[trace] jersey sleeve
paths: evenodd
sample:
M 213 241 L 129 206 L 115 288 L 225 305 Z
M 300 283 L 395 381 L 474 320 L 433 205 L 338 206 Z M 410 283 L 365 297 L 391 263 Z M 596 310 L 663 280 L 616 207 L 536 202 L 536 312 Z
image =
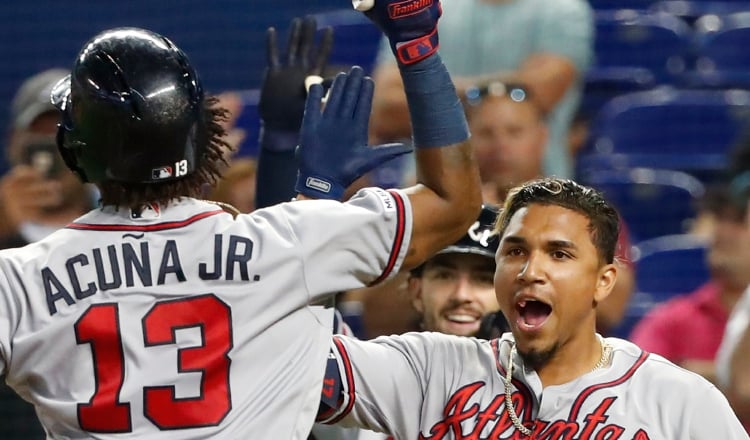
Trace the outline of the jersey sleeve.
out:
M 368 188 L 358 192 L 355 196 L 345 203 L 323 200 L 299 201 L 285 204 L 288 224 L 296 245 L 296 252 L 302 261 L 302 276 L 310 296 L 309 301 L 316 301 L 333 293 L 375 284 L 391 277 L 399 271 L 408 250 L 412 226 L 411 207 L 408 197 L 398 190 L 384 190 L 377 188 Z
M 398 438 L 418 438 L 420 411 L 426 381 L 423 373 L 426 369 L 426 347 L 420 348 L 414 344 L 414 337 L 410 335 L 382 337 L 369 341 L 362 341 L 351 338 L 339 336 L 333 337 L 332 352 L 337 359 L 342 385 L 342 399 L 338 410 L 320 421 L 327 424 L 338 424 L 345 427 L 357 427 L 390 434 L 399 434 Z
M 0 256 L 0 375 L 7 373 L 6 369 L 10 360 L 13 332 L 16 326 L 19 305 L 14 295 L 14 290 L 11 284 L 15 273 L 8 267 L 9 261 Z
M 706 382 L 704 388 L 700 389 L 698 394 L 692 400 L 692 410 L 684 422 L 688 427 L 689 432 L 683 434 L 680 438 L 701 439 L 724 439 L 731 440 L 748 439 L 748 435 L 725 396 L 714 386 Z
M 725 328 L 725 332 L 716 357 L 716 371 L 718 383 L 723 387 L 729 386 L 730 378 L 730 365 L 732 355 L 742 336 L 750 325 L 750 289 L 749 287 L 735 306 Z
M 362 428 L 388 434 L 400 439 L 419 438 L 425 414 L 441 411 L 445 400 L 456 383 L 460 383 L 464 368 L 459 364 L 446 369 L 455 359 L 466 359 L 468 364 L 474 366 L 480 361 L 470 353 L 477 353 L 477 345 L 468 338 L 429 332 L 414 332 L 401 335 L 383 336 L 367 341 L 341 336 L 333 337 L 332 354 L 337 359 L 341 385 L 341 397 L 337 410 L 326 414 L 323 423 Z

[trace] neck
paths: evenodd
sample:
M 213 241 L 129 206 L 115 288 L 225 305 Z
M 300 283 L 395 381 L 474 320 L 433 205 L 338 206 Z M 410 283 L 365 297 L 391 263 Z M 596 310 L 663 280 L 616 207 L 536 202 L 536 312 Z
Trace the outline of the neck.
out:
M 548 362 L 536 369 L 543 386 L 558 385 L 567 383 L 579 377 L 592 371 L 602 359 L 603 353 L 603 344 L 599 338 L 595 333 L 591 332 L 578 340 L 570 340 L 561 345 Z
M 719 285 L 719 299 L 721 303 L 727 311 L 731 311 L 734 307 L 737 302 L 742 296 L 745 292 L 746 286 L 740 287 L 734 287 L 736 286 L 725 284 L 727 285 Z

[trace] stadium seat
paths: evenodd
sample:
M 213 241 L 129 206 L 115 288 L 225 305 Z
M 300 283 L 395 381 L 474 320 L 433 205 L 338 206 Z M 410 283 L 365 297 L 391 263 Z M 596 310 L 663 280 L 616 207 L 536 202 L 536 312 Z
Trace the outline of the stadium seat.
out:
M 688 293 L 709 280 L 709 273 L 705 259 L 707 251 L 706 243 L 691 234 L 677 234 L 658 237 L 640 242 L 635 245 L 633 251 L 633 259 L 636 265 L 636 287 L 638 291 L 650 293 L 656 301 L 661 302 L 676 294 Z
M 237 156 L 252 157 L 257 157 L 258 151 L 258 143 L 260 127 L 260 121 L 258 111 L 258 105 L 260 94 L 260 89 L 250 89 L 238 92 L 243 104 L 242 110 L 236 122 L 237 127 L 245 130 L 245 138 L 236 154 Z
M 329 63 L 332 66 L 344 66 L 359 65 L 368 73 L 372 72 L 382 34 L 380 30 L 362 13 L 351 8 L 346 8 L 315 14 L 315 16 L 319 29 L 330 26 L 334 29 L 334 43 Z
M 654 3 L 649 7 L 649 11 L 654 12 L 665 12 L 676 16 L 684 20 L 691 26 L 701 17 L 708 14 L 723 15 L 738 12 L 750 10 L 750 6 L 746 0 L 738 1 L 718 0 L 720 1 L 708 0 L 662 0 Z
M 603 10 L 595 13 L 596 36 L 594 48 L 596 58 L 594 67 L 640 67 L 648 69 L 655 75 L 658 81 L 668 83 L 687 69 L 692 47 L 692 30 L 683 20 L 671 14 L 658 12 L 652 13 L 633 10 Z
M 654 0 L 589 0 L 592 7 L 597 10 L 626 9 L 630 9 L 647 10 L 654 2 Z
M 633 67 L 608 67 L 591 69 L 584 75 L 584 85 L 579 112 L 589 119 L 594 117 L 606 102 L 619 95 L 652 89 L 656 84 L 656 80 L 652 72 L 645 68 Z
M 696 289 L 709 280 L 709 275 L 705 259 L 707 250 L 706 244 L 689 234 L 680 234 L 658 237 L 638 243 L 633 249 L 633 258 L 636 265 L 636 289 L 631 298 L 622 321 L 611 333 L 615 336 L 627 338 L 635 324 L 650 310 L 656 305 L 671 298 L 675 295 L 688 293 Z
M 591 125 L 590 142 L 582 149 L 577 158 L 577 173 L 579 179 L 585 179 L 585 174 L 593 170 L 629 167 L 642 167 L 672 169 L 689 172 L 705 182 L 715 179 L 725 168 L 727 151 L 750 119 L 750 90 L 683 90 L 665 86 L 653 90 L 618 96 L 604 105 Z
M 695 66 L 699 85 L 718 87 L 750 87 L 750 52 L 748 48 L 750 44 L 750 6 L 745 6 L 747 11 L 727 14 L 710 14 L 700 17 L 695 23 L 696 61 Z
M 695 202 L 705 191 L 704 185 L 696 178 L 683 172 L 670 170 L 641 168 L 617 170 L 604 170 L 587 175 L 584 183 L 603 192 L 605 196 L 617 209 L 627 225 L 633 243 L 660 236 L 683 233 L 695 215 Z

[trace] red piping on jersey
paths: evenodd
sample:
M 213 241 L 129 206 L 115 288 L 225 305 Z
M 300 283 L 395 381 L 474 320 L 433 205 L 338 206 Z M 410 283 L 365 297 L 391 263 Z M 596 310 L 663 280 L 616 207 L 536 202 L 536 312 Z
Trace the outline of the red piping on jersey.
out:
M 67 229 L 71 229 L 93 231 L 128 231 L 149 232 L 181 228 L 189 225 L 204 218 L 205 218 L 226 212 L 222 210 L 217 210 L 200 213 L 181 221 L 174 221 L 142 226 L 138 225 L 98 224 L 72 223 L 66 226 Z
M 349 414 L 353 407 L 355 398 L 353 373 L 350 359 L 346 351 L 344 344 L 340 341 L 338 337 L 333 337 L 333 341 L 344 365 L 344 373 L 346 377 L 346 381 L 348 388 L 348 395 L 349 399 L 345 408 L 341 413 L 331 420 L 323 422 L 326 424 L 335 424 Z
M 401 197 L 401 195 L 394 191 L 388 191 L 394 199 L 397 209 L 397 227 L 396 234 L 387 265 L 380 276 L 370 284 L 371 286 L 376 284 L 388 277 L 396 263 L 402 244 L 405 233 L 405 211 L 404 202 Z
M 617 379 L 612 381 L 590 386 L 580 393 L 575 402 L 571 410 L 568 420 L 572 422 L 576 420 L 581 407 L 584 401 L 594 392 L 600 389 L 613 386 L 616 386 L 630 379 L 638 368 L 643 364 L 649 355 L 647 351 L 642 351 L 642 353 L 633 365 L 628 369 L 624 375 Z

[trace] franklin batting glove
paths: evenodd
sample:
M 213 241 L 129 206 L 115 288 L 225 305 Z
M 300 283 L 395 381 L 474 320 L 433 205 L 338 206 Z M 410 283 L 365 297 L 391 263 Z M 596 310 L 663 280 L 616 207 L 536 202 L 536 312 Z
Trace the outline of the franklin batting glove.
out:
M 374 168 L 395 157 L 408 153 L 412 149 L 401 144 L 390 144 L 371 147 L 367 145 L 368 137 L 368 129 L 374 85 L 372 79 L 364 76 L 364 71 L 355 65 L 348 74 L 342 73 L 338 74 L 332 85 L 325 107 L 321 113 L 321 102 L 325 90 L 321 84 L 313 84 L 309 91 L 300 136 L 300 144 L 297 149 L 297 155 L 300 165 L 295 189 L 299 193 L 313 198 L 341 200 L 345 191 L 355 180 Z
M 363 13 L 381 29 L 388 38 L 393 52 L 400 64 L 407 65 L 412 64 L 428 57 L 437 51 L 439 44 L 437 29 L 437 22 L 443 12 L 439 0 L 375 0 L 374 7 Z

